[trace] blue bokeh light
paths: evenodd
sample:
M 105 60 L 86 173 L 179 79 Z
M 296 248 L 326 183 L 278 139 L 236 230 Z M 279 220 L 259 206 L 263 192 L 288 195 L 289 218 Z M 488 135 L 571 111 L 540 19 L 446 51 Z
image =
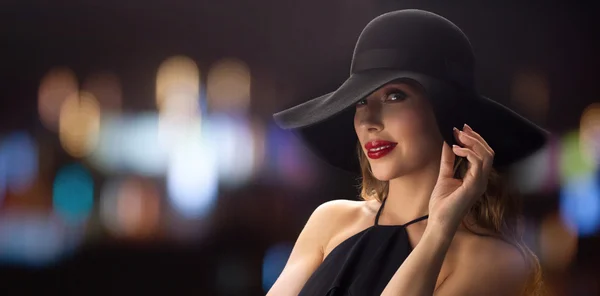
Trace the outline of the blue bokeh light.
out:
M 38 171 L 38 148 L 36 142 L 28 133 L 22 132 L 15 132 L 10 134 L 4 139 L 0 145 L 0 190 L 4 188 L 12 192 L 21 192 L 29 188 L 36 178 Z M 1 195 L 4 190 L 2 190 Z
M 287 185 L 292 187 L 296 190 L 310 190 L 319 180 L 319 171 L 315 169 L 313 159 L 309 155 L 315 156 L 314 153 L 310 152 L 300 140 L 300 139 L 291 132 L 284 130 L 273 124 L 268 127 L 267 140 L 267 156 L 268 168 L 272 175 L 272 180 L 283 181 Z
M 153 112 L 148 112 L 137 115 L 129 120 L 127 126 L 123 127 L 124 137 L 123 149 L 124 155 L 123 159 L 127 165 L 128 171 L 145 176 L 163 176 L 166 170 L 168 158 L 168 151 L 159 143 L 159 118 L 157 113 Z
M 56 262 L 68 253 L 73 251 L 81 239 L 81 232 L 70 230 L 63 225 L 58 219 L 52 215 L 43 214 L 38 212 L 4 212 L 0 219 L 0 262 L 7 264 L 11 264 L 34 267 L 42 267 Z
M 91 155 L 90 160 L 94 166 L 106 173 L 132 173 L 144 176 L 163 176 L 166 170 L 168 158 L 168 151 L 160 144 L 159 137 L 159 118 L 157 112 L 147 112 L 139 114 L 133 114 L 114 116 L 105 116 L 102 121 L 99 145 Z
M 269 291 L 283 270 L 287 262 L 292 250 L 293 245 L 289 243 L 281 243 L 271 246 L 266 252 L 263 260 L 262 277 L 262 282 L 263 288 L 265 292 Z
M 566 184 L 563 184 L 561 191 L 561 201 L 560 206 L 561 210 L 561 214 L 565 220 L 574 225 L 579 235 L 583 237 L 592 235 L 600 229 L 600 193 L 597 174 L 588 174 L 569 179 Z
M 221 114 L 210 116 L 203 129 L 203 134 L 208 144 L 218 148 L 218 155 L 216 161 L 220 182 L 227 186 L 236 187 L 243 185 L 252 177 L 255 161 L 254 157 L 255 153 L 254 149 L 255 145 L 252 132 L 248 121 L 242 117 L 235 117 L 230 115 Z
M 124 165 L 126 162 L 125 148 L 128 140 L 123 132 L 126 128 L 127 124 L 127 118 L 125 115 L 117 114 L 103 114 L 101 122 L 98 144 L 90 156 L 89 159 L 96 169 L 98 169 L 108 174 L 120 172 L 124 170 Z
M 90 214 L 93 207 L 94 183 L 91 175 L 86 168 L 79 164 L 72 164 L 60 169 L 55 178 L 53 186 L 53 205 L 56 212 L 66 221 L 70 223 L 79 223 L 85 221 Z
M 195 136 L 191 136 L 177 144 L 174 148 L 174 152 L 171 156 L 167 174 L 167 188 L 170 201 L 176 211 L 185 218 L 192 219 L 201 218 L 210 212 L 216 202 L 216 198 L 218 193 L 218 172 L 215 158 L 219 156 L 214 153 L 216 147 L 212 147 L 204 142 L 199 135 Z
M 4 154 L 0 153 L 0 204 L 1 206 L 3 200 L 6 193 L 6 182 L 7 184 L 6 176 L 7 172 L 6 167 L 6 163 L 5 159 Z

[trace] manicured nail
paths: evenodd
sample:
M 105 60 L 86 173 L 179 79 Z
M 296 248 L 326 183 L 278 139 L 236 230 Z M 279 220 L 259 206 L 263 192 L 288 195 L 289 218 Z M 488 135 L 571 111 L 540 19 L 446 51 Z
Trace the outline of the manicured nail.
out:
M 465 123 L 463 127 L 463 130 L 465 128 L 471 131 L 473 131 L 473 130 L 470 126 Z
M 452 145 L 453 149 L 460 147 L 459 146 L 454 144 Z

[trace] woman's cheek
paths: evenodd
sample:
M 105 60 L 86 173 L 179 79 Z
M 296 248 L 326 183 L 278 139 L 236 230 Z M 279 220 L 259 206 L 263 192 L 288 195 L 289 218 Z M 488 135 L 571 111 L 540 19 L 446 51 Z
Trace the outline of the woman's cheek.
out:
M 416 112 L 401 112 L 401 114 L 397 114 L 393 118 L 389 125 L 394 127 L 395 132 L 396 136 L 400 137 L 405 139 L 410 137 L 417 136 L 423 132 L 422 116 L 421 118 Z

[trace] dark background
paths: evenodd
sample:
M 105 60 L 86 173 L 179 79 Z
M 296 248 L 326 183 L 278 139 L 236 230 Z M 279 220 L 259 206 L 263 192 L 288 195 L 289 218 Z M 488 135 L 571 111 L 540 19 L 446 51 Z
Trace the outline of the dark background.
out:
M 1 1 L 0 10 L 0 133 L 6 134 L 14 130 L 26 130 L 47 141 L 51 149 L 40 151 L 40 158 L 52 158 L 51 171 L 74 160 L 61 150 L 57 139 L 40 124 L 37 111 L 37 98 L 40 79 L 54 66 L 69 66 L 80 78 L 99 70 L 109 70 L 119 76 L 123 89 L 123 109 L 132 113 L 156 109 L 154 99 L 156 69 L 166 57 L 183 54 L 193 59 L 204 73 L 215 60 L 233 56 L 248 63 L 252 76 L 252 115 L 267 123 L 272 113 L 333 90 L 347 77 L 354 44 L 363 27 L 375 16 L 395 9 L 420 8 L 440 14 L 454 22 L 469 36 L 477 58 L 477 84 L 481 93 L 518 110 L 518 102 L 509 100 L 511 81 L 521 69 L 534 69 L 546 77 L 551 89 L 546 112 L 533 120 L 558 135 L 579 128 L 580 117 L 585 107 L 600 100 L 597 81 L 600 64 L 600 28 L 598 20 L 599 5 L 594 1 L 350 1 L 346 0 L 312 1 L 273 0 L 261 1 L 157 1 Z M 43 292 L 65 295 L 133 295 L 142 294 L 207 295 L 260 295 L 265 293 L 262 283 L 263 259 L 268 248 L 279 242 L 293 243 L 312 210 L 324 201 L 341 198 L 355 199 L 354 178 L 327 167 L 309 156 L 319 177 L 311 186 L 302 190 L 270 179 L 268 170 L 241 188 L 221 191 L 209 225 L 201 237 L 182 243 L 160 237 L 149 241 L 123 241 L 104 234 L 79 246 L 75 252 L 54 264 L 38 267 L 10 263 L 0 266 L 0 294 L 21 295 Z M 553 295 L 599 295 L 598 234 L 579 238 L 576 255 L 566 267 L 546 271 Z M 541 219 L 559 208 L 559 192 L 557 188 L 549 192 L 525 195 L 525 211 L 535 230 Z M 110 177 L 95 172 L 95 181 L 102 183 Z M 539 247 L 533 238 L 531 248 L 537 252 Z

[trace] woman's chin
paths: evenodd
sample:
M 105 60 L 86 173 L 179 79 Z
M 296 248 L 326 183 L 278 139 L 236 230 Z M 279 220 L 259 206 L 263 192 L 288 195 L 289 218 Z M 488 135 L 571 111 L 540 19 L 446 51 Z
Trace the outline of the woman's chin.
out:
M 386 168 L 380 168 L 382 169 L 377 169 L 373 170 L 373 175 L 377 180 L 382 181 L 388 181 L 397 177 L 397 172 L 396 174 L 395 170 L 391 170 Z

